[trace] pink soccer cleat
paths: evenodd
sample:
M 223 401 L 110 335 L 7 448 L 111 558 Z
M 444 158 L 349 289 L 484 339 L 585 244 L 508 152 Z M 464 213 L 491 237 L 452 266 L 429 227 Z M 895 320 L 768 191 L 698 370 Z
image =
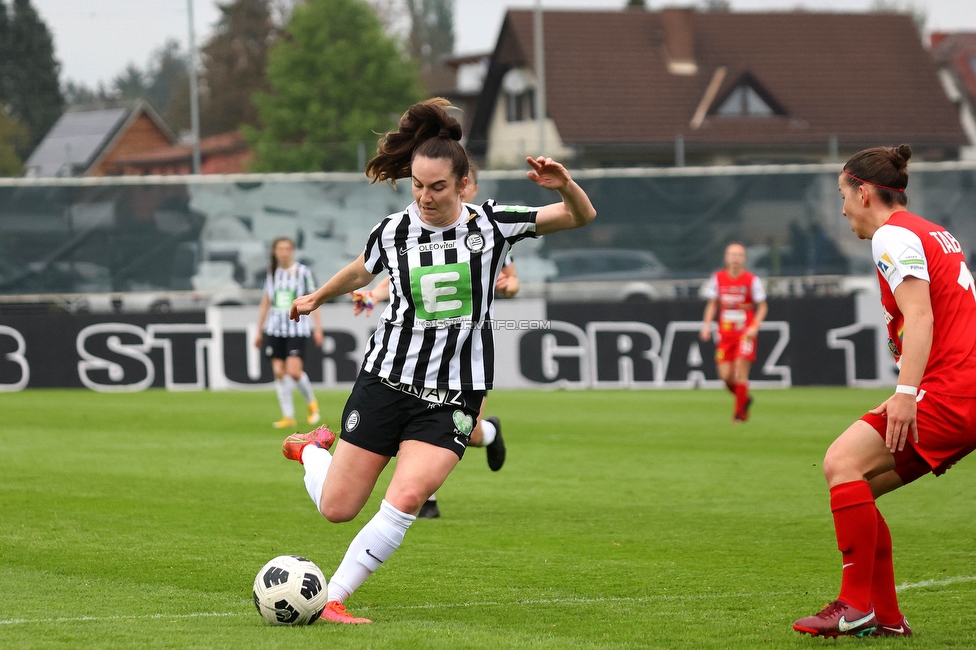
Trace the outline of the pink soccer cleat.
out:
M 302 452 L 306 445 L 313 444 L 318 447 L 328 450 L 334 444 L 335 438 L 335 434 L 324 424 L 310 432 L 302 434 L 297 432 L 287 437 L 282 444 L 282 451 L 284 456 L 289 459 L 302 463 Z
M 321 615 L 322 619 L 333 623 L 346 624 L 368 624 L 372 622 L 370 619 L 355 617 L 346 611 L 344 605 L 337 600 L 333 600 L 328 602 Z

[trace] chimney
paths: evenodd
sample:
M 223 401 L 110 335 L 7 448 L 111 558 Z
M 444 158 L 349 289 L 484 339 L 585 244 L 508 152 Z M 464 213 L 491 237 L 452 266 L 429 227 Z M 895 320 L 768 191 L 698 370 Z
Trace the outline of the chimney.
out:
M 950 36 L 950 33 L 942 32 L 933 32 L 930 36 L 930 47 L 934 49 L 944 40 Z
M 689 76 L 697 74 L 698 68 L 695 59 L 695 50 L 693 20 L 695 10 L 670 8 L 659 11 L 659 18 L 664 39 L 664 46 L 669 72 L 674 75 Z

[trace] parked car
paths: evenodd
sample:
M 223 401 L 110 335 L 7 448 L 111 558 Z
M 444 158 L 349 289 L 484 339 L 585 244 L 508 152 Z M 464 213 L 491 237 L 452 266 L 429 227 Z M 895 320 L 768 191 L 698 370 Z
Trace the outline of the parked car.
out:
M 624 281 L 647 280 L 659 280 L 668 276 L 667 270 L 652 252 L 643 250 L 602 248 L 592 249 L 572 249 L 552 251 L 548 257 L 556 265 L 557 275 L 548 281 L 552 282 Z
M 651 251 L 628 249 L 604 248 L 582 249 L 569 249 L 553 251 L 545 259 L 553 268 L 553 273 L 547 278 L 545 285 L 527 287 L 526 297 L 541 297 L 556 302 L 569 301 L 643 302 L 672 296 L 676 289 L 666 281 L 668 271 Z M 521 259 L 516 257 L 516 269 L 520 272 Z

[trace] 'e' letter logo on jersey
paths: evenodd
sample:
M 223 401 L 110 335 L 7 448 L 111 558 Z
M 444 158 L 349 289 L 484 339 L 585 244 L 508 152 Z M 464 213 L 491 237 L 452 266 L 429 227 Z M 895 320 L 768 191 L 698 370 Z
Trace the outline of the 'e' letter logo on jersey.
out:
M 472 295 L 470 269 L 466 262 L 426 267 L 415 267 L 410 269 L 411 292 L 414 302 L 417 318 L 428 321 L 472 315 Z

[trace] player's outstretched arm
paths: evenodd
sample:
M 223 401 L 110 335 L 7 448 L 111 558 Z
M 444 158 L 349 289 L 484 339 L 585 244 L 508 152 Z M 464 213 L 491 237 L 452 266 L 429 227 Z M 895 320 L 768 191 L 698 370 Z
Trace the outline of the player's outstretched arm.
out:
M 548 234 L 562 230 L 582 227 L 591 222 L 596 216 L 596 211 L 589 198 L 579 185 L 573 181 L 569 173 L 563 165 L 551 159 L 551 158 L 540 157 L 526 159 L 531 168 L 527 173 L 528 178 L 542 187 L 556 191 L 561 195 L 562 202 L 545 206 L 539 209 L 536 219 L 536 233 L 540 235 Z
M 293 302 L 290 312 L 290 318 L 297 321 L 301 315 L 309 314 L 323 304 L 339 296 L 361 288 L 371 282 L 375 276 L 366 269 L 363 253 L 357 259 L 338 272 L 327 282 L 313 293 L 298 298 Z

